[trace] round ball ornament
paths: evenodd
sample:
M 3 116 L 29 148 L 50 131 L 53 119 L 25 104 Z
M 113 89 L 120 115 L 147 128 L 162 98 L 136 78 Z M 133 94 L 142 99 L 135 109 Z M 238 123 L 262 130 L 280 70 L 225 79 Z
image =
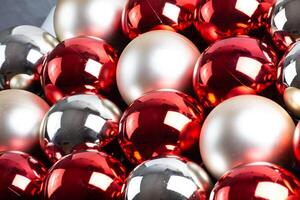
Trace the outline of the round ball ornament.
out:
M 298 164 L 300 164 L 300 124 L 299 121 L 295 129 L 293 140 L 293 145 L 294 155 Z
M 54 105 L 53 105 L 44 118 L 41 127 L 40 140 L 42 148 L 51 161 L 55 162 L 64 156 L 74 151 L 92 148 L 93 149 L 98 149 L 106 145 L 118 136 L 118 124 L 121 113 L 119 109 L 110 101 L 97 95 L 74 95 L 61 100 Z
M 295 200 L 300 199 L 300 183 L 294 175 L 282 168 L 278 166 L 268 163 L 253 163 L 238 167 L 226 173 L 216 184 L 210 195 L 211 200 L 255 200 L 263 199 L 290 200 Z
M 82 93 L 91 93 L 96 94 L 100 92 L 103 94 L 107 94 L 112 91 L 115 84 L 116 74 L 117 56 L 113 48 L 101 39 L 89 37 L 80 37 L 66 40 L 58 45 L 47 57 L 44 65 L 42 77 L 42 83 L 45 95 L 48 101 L 54 104 L 58 100 L 66 96 Z
M 212 108 L 222 102 L 222 101 L 231 97 L 243 94 L 261 94 L 269 86 L 276 82 L 277 78 L 277 57 L 274 51 L 266 44 L 254 38 L 239 36 L 241 37 L 234 37 L 218 41 L 213 44 L 207 49 L 203 53 L 196 64 L 193 78 L 194 90 L 200 101 L 204 103 L 206 107 Z
M 274 2 L 267 0 L 229 0 L 225 1 L 221 0 L 206 0 L 204 4 L 198 7 L 195 25 L 205 41 L 209 43 L 215 42 L 217 40 L 232 36 L 249 34 L 247 33 L 252 30 L 256 29 L 262 26 L 266 23 L 266 20 L 269 16 L 269 12 Z
M 10 200 L 28 200 L 37 199 L 39 194 L 43 179 L 47 172 L 46 168 L 38 161 L 32 157 L 27 154 L 19 152 L 15 152 L 11 151 L 12 152 L 4 152 L 0 153 L 0 198 Z
M 208 195 L 211 188 L 211 180 L 205 171 L 199 166 L 197 164 L 183 158 L 168 156 L 170 157 L 161 157 L 151 160 L 146 161 L 135 168 L 131 173 L 127 179 L 124 198 L 125 200 L 148 199 L 154 199 L 167 200 L 171 199 L 190 200 L 203 200 L 208 199 Z
M 292 150 L 293 146 L 294 122 L 286 111 L 276 103 L 264 97 L 253 95 L 243 95 L 231 98 L 225 101 L 215 108 L 208 116 L 204 122 L 200 136 L 200 152 L 204 163 L 210 173 L 216 177 L 219 177 L 229 170 L 239 165 L 254 162 L 268 162 L 288 166 L 291 162 Z
M 201 126 L 203 119 L 203 110 L 193 98 L 180 92 L 169 90 L 161 90 L 150 92 L 133 102 L 124 113 L 120 121 L 120 129 L 119 142 L 128 160 L 136 165 L 152 157 L 165 154 L 186 154 L 197 151 L 198 147 L 198 143 Z
M 42 99 L 36 95 L 32 93 L 22 90 L 9 89 L 0 92 L 0 151 L 14 150 L 18 150 L 28 152 L 36 145 L 38 144 L 38 138 L 40 125 L 44 116 L 49 108 L 48 104 Z
M 156 29 L 165 29 L 177 31 L 182 31 L 188 27 L 193 23 L 194 17 L 194 12 L 195 8 L 199 5 L 201 0 L 186 0 L 172 1 L 164 0 L 160 1 L 154 0 L 130 0 L 126 2 L 126 6 L 123 12 L 122 23 L 123 31 L 128 37 L 132 39 L 139 35 L 148 31 Z
M 48 174 L 43 185 L 42 195 L 44 200 L 71 199 L 77 200 L 90 199 L 115 200 L 120 199 L 121 195 L 121 191 L 124 183 L 123 182 L 125 178 L 125 169 L 119 161 L 112 157 L 96 151 L 88 151 L 84 152 L 79 152 L 66 156 L 53 165 Z
M 126 2 L 125 0 L 58 0 L 56 6 L 54 14 L 54 26 L 56 34 L 60 41 L 80 36 L 92 36 L 100 38 L 117 47 L 123 40 L 122 35 L 121 20 L 122 12 Z
M 129 104 L 147 92 L 160 89 L 175 89 L 180 91 L 187 92 L 191 89 L 191 81 L 194 67 L 200 53 L 194 44 L 182 35 L 174 32 L 163 30 L 155 30 L 143 34 L 131 41 L 121 54 L 118 64 L 117 71 L 117 82 L 118 88 L 124 100 Z

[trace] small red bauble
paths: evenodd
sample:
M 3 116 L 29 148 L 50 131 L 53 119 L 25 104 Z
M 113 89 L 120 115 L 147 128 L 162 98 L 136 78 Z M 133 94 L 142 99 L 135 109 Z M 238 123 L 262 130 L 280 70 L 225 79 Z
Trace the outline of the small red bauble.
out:
M 2 152 L 0 155 L 0 199 L 7 200 L 31 200 L 38 197 L 43 178 L 46 173 L 46 169 L 40 162 L 36 160 L 32 157 L 27 154 L 20 152 L 12 151 L 10 152 Z
M 197 152 L 200 130 L 203 119 L 203 114 L 202 109 L 194 99 L 188 96 L 183 93 L 171 90 L 161 90 L 148 93 L 135 101 L 131 105 L 124 113 L 120 121 L 120 129 L 119 142 L 126 156 L 130 162 L 137 164 L 152 157 L 165 154 L 176 154 L 187 153 L 193 150 Z
M 211 193 L 210 200 L 276 200 L 296 200 L 300 199 L 300 184 L 298 180 L 289 172 L 277 166 L 271 164 L 265 163 L 254 163 L 236 168 L 226 173 L 216 184 L 214 188 Z
M 202 36 L 206 41 L 210 43 L 215 41 L 226 37 L 239 35 L 246 34 L 251 30 L 255 29 L 263 25 L 266 21 L 269 15 L 269 11 L 273 4 L 274 4 L 273 0 L 210 0 L 206 0 L 206 2 L 197 9 L 197 18 L 195 23 L 196 27 Z
M 300 124 L 299 121 L 295 129 L 293 141 L 293 148 L 295 157 L 299 165 L 300 163 Z
M 122 25 L 123 31 L 129 38 L 133 39 L 138 35 L 147 31 L 161 29 L 166 30 L 181 31 L 183 30 L 192 24 L 194 11 L 196 7 L 202 0 L 178 0 L 174 1 L 166 0 L 129 0 L 126 5 L 126 7 L 123 12 Z
M 95 93 L 108 94 L 112 89 L 115 84 L 117 57 L 113 48 L 101 39 L 89 37 L 80 37 L 66 40 L 58 45 L 47 57 L 44 65 L 42 77 L 42 82 L 46 98 L 47 98 L 49 102 L 54 103 L 63 97 L 80 93 Z
M 71 154 L 64 157 L 60 160 L 51 168 L 43 186 L 43 200 L 58 200 L 65 199 L 80 200 L 91 199 L 95 200 L 99 199 L 104 200 L 119 199 L 120 197 L 124 179 L 125 179 L 125 169 L 119 161 L 108 155 L 95 151 L 88 151 Z
M 202 101 L 206 107 L 214 107 L 224 100 L 231 97 L 243 94 L 259 94 L 265 90 L 269 86 L 277 80 L 277 69 L 276 65 L 277 61 L 277 57 L 274 51 L 266 44 L 254 38 L 239 36 L 218 41 L 212 45 L 202 54 L 197 63 L 195 68 L 193 81 L 194 89 L 201 103 Z

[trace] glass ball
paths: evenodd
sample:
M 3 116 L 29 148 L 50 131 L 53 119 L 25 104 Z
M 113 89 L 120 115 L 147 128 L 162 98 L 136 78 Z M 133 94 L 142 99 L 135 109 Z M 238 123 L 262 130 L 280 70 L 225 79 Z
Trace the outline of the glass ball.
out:
M 120 121 L 120 128 L 119 141 L 127 159 L 132 163 L 137 164 L 152 157 L 165 154 L 179 154 L 184 153 L 197 152 L 200 130 L 203 119 L 203 111 L 201 106 L 191 97 L 175 90 L 160 90 L 150 92 L 133 102 L 124 113 Z
M 113 48 L 104 41 L 93 37 L 79 37 L 77 38 L 67 39 L 61 43 L 48 55 L 44 64 L 43 73 L 41 78 L 45 95 L 48 101 L 54 104 L 55 102 L 64 97 L 81 93 L 91 93 L 96 94 L 100 93 L 105 95 L 112 91 L 114 84 L 115 86 L 116 72 L 117 56 Z
M 95 151 L 88 151 L 84 152 L 79 152 L 72 154 L 66 156 L 53 165 L 48 174 L 43 185 L 43 200 L 72 199 L 76 200 L 91 199 L 111 200 L 120 199 L 121 191 L 123 186 L 123 182 L 125 178 L 125 169 L 119 161 L 108 155 Z
M 256 39 L 248 37 L 241 36 L 239 37 L 234 37 L 218 41 L 213 44 L 207 49 L 203 53 L 199 59 L 195 67 L 193 82 L 194 86 L 194 90 L 200 100 L 206 107 L 210 108 L 214 107 L 224 100 L 237 95 L 246 94 L 261 94 L 269 86 L 276 82 L 277 76 L 277 57 L 275 52 L 266 44 Z

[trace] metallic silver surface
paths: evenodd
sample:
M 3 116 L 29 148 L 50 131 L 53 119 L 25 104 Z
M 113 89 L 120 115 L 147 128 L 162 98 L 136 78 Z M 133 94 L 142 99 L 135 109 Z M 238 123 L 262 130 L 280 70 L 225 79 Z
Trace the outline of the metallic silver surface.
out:
M 281 165 L 291 163 L 292 142 L 293 134 L 295 126 L 293 121 L 286 111 L 276 103 L 266 98 L 253 95 L 244 95 L 231 98 L 225 101 L 215 108 L 208 116 L 203 125 L 200 137 L 200 151 L 203 161 L 209 172 L 217 178 L 221 176 L 227 171 L 241 164 L 245 164 L 251 162 L 263 161 Z
M 158 30 L 145 33 L 139 36 L 129 43 L 122 53 L 119 60 L 117 68 L 117 82 L 119 90 L 124 100 L 129 104 L 147 92 L 159 89 L 175 89 L 180 91 L 187 92 L 192 86 L 192 77 L 195 64 L 200 54 L 200 53 L 194 44 L 182 35 L 174 32 L 162 30 Z
M 285 89 L 283 97 L 284 101 L 285 104 L 289 111 L 294 115 L 299 118 L 300 118 L 300 89 L 293 87 L 287 87 L 289 88 Z
M 56 7 L 54 6 L 49 13 L 47 17 L 43 23 L 41 27 L 43 29 L 50 33 L 52 35 L 56 37 L 56 34 L 54 28 L 54 15 L 55 9 Z
M 212 182 L 206 172 L 201 167 L 194 163 L 180 158 L 168 156 L 170 157 L 163 157 L 147 161 L 141 164 L 134 169 L 128 177 L 125 192 L 125 200 L 169 200 L 173 199 L 180 200 L 197 200 L 208 199 L 208 195 L 212 186 Z
M 13 150 L 18 150 L 28 152 L 32 149 L 31 148 L 38 144 L 38 138 L 40 125 L 43 118 L 49 108 L 48 104 L 42 99 L 36 95 L 27 91 L 10 89 L 11 90 L 5 90 L 0 92 L 0 151 Z
M 54 147 L 61 151 L 57 152 L 63 156 L 70 153 L 80 145 L 85 145 L 85 143 L 89 143 L 91 145 L 97 145 L 101 146 L 105 145 L 117 136 L 118 132 L 118 124 L 121 114 L 121 112 L 113 102 L 95 95 L 74 95 L 59 101 L 54 105 L 51 108 L 44 118 L 41 126 L 40 141 L 44 150 L 50 147 L 50 148 Z M 57 156 L 55 155 L 47 155 L 50 156 Z
M 115 42 L 117 34 L 121 31 L 121 19 L 123 7 L 125 6 L 126 0 L 58 0 L 57 3 L 54 15 L 54 26 L 56 34 L 60 41 L 74 37 L 79 36 L 85 35 L 98 37 L 102 39 L 111 44 Z

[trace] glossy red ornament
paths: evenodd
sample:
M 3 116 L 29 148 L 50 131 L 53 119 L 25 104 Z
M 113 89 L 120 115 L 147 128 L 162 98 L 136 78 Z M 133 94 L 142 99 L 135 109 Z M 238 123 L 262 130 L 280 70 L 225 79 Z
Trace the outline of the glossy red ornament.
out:
M 124 179 L 125 179 L 125 169 L 119 161 L 112 157 L 100 152 L 90 150 L 90 151 L 74 153 L 64 157 L 56 163 L 51 168 L 43 186 L 43 199 L 46 200 L 70 199 L 75 200 L 85 200 L 89 199 L 98 200 L 96 199 L 106 200 L 119 199 L 120 197 Z
M 204 4 L 198 7 L 197 12 L 197 17 L 195 25 L 199 32 L 206 41 L 210 43 L 215 42 L 215 41 L 226 37 L 246 34 L 250 31 L 260 27 L 265 24 L 269 16 L 269 11 L 275 1 L 271 0 L 211 0 L 207 0 Z
M 46 173 L 46 169 L 40 162 L 36 160 L 32 157 L 27 154 L 20 152 L 13 151 L 9 152 L 2 152 L 0 155 L 0 199 L 7 200 L 31 200 L 37 198 L 39 194 L 42 181 Z
M 293 148 L 295 157 L 299 165 L 300 163 L 300 124 L 299 121 L 295 129 L 293 141 Z
M 203 114 L 202 107 L 191 97 L 175 90 L 161 90 L 151 92 L 134 101 L 124 113 L 120 121 L 120 130 L 119 141 L 127 159 L 132 163 L 137 164 L 152 157 L 165 154 L 181 154 L 193 152 L 197 152 L 200 130 L 203 119 Z
M 277 57 L 274 51 L 266 44 L 256 39 L 248 37 L 241 36 L 226 39 L 218 41 L 205 50 L 197 62 L 194 73 L 193 83 L 195 92 L 199 98 L 200 102 L 204 103 L 205 107 L 214 107 L 224 100 L 231 97 L 243 94 L 259 94 L 265 90 L 269 86 L 277 80 L 277 69 L 276 65 L 277 61 Z
M 123 31 L 128 37 L 132 39 L 142 33 L 152 30 L 156 30 L 160 29 L 165 30 L 181 31 L 185 29 L 190 26 L 193 22 L 194 11 L 196 7 L 203 0 L 139 0 L 129 0 L 123 12 L 122 25 Z
M 82 93 L 95 93 L 108 94 L 113 88 L 115 84 L 117 56 L 113 48 L 104 41 L 100 39 L 89 37 L 79 37 L 66 40 L 61 43 L 48 55 L 44 65 L 42 77 L 42 84 L 44 89 L 45 95 L 49 102 L 53 103 L 66 96 Z
M 226 173 L 216 184 L 214 188 L 211 193 L 210 200 L 277 200 L 296 200 L 300 199 L 300 184 L 296 177 L 289 172 L 284 169 L 274 165 L 267 163 L 254 163 L 250 164 L 236 168 Z

